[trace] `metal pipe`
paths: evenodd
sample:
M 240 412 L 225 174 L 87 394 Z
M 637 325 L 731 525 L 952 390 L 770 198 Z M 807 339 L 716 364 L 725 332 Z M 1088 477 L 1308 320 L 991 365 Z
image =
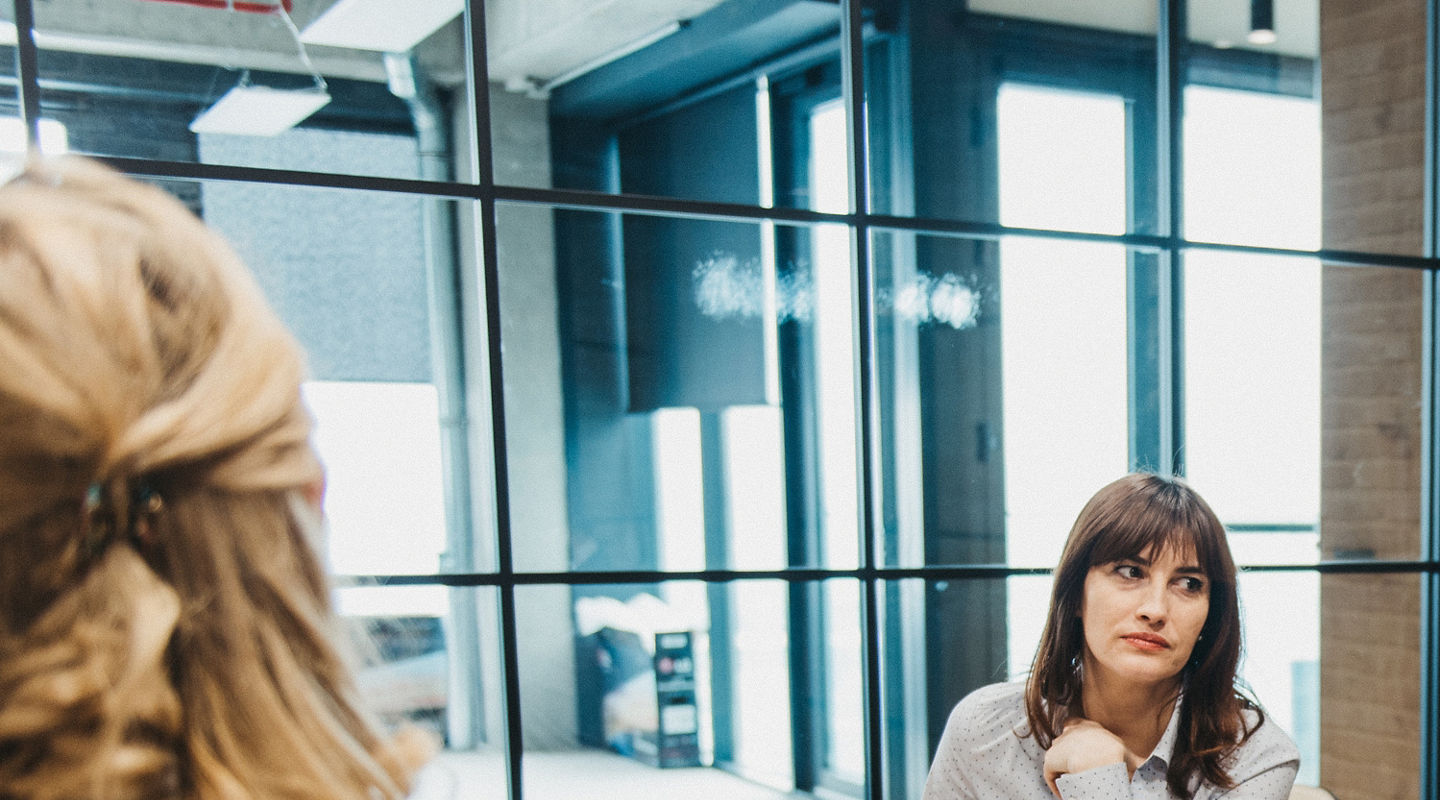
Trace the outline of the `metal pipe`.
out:
M 425 254 L 432 377 L 437 396 L 443 469 L 447 545 L 441 571 L 466 571 L 474 569 L 474 529 L 470 498 L 470 468 L 463 357 L 456 227 L 452 200 L 426 196 L 420 200 Z M 477 590 L 457 586 L 450 591 L 450 622 L 448 634 L 449 698 L 447 730 L 450 747 L 472 748 L 483 738 L 484 708 L 481 691 Z M 436 91 L 411 54 L 386 53 L 384 59 L 390 91 L 408 106 L 416 133 L 419 176 L 422 180 L 441 182 L 452 181 L 452 150 L 445 109 Z

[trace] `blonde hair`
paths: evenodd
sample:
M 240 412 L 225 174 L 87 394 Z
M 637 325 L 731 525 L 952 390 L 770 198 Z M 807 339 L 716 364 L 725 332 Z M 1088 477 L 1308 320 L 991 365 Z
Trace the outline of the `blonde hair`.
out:
M 314 549 L 318 519 L 304 492 L 324 479 L 309 440 L 311 421 L 301 402 L 302 355 L 230 248 L 171 196 L 90 162 L 75 160 L 35 164 L 0 191 L 0 799 L 183 798 L 236 800 L 292 798 L 395 798 L 403 796 L 425 748 L 412 739 L 386 740 L 360 710 L 345 661 L 336 648 L 326 578 Z

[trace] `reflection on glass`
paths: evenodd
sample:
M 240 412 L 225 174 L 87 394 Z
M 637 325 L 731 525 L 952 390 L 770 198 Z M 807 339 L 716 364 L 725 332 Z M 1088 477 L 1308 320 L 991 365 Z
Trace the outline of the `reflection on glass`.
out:
M 656 519 L 660 568 L 668 570 L 702 570 L 706 567 L 704 525 L 704 489 L 700 451 L 701 445 L 699 412 L 692 408 L 658 409 L 651 414 L 652 442 L 655 466 Z
M 1319 50 L 1319 3 L 1314 0 L 1271 0 L 1263 3 L 1191 4 L 1187 18 L 1187 31 L 1192 42 L 1210 45 L 1217 50 L 1241 50 L 1297 58 L 1313 59 Z
M 734 406 L 723 412 L 720 425 L 725 456 L 723 471 L 728 492 L 726 506 L 729 523 L 725 553 L 729 556 L 725 563 L 716 565 L 745 570 L 780 569 L 787 565 L 788 551 L 785 523 L 785 479 L 783 462 L 782 413 L 776 406 Z
M 267 138 L 220 133 L 201 133 L 195 137 L 200 162 L 265 168 L 344 173 L 382 172 L 388 177 L 418 178 L 416 144 L 413 137 L 389 134 L 310 129 L 295 129 Z
M 164 186 L 200 210 L 205 220 L 229 240 L 252 270 L 263 292 L 305 349 L 312 378 L 305 386 L 305 400 L 316 417 L 315 445 L 327 469 L 328 546 L 331 569 L 344 574 L 434 573 L 455 566 L 441 561 L 459 545 L 447 533 L 448 476 L 445 458 L 460 456 L 441 421 L 447 417 L 432 377 L 429 285 L 433 274 L 448 274 L 454 265 L 437 258 L 420 233 L 433 208 L 413 197 L 243 183 L 188 183 L 169 181 Z M 484 547 L 479 540 L 464 543 L 463 549 Z M 488 520 L 471 529 L 488 533 Z M 354 219 L 374 220 L 374 224 L 350 225 Z
M 1238 588 L 1245 636 L 1240 675 L 1264 708 L 1269 717 L 1289 733 L 1301 749 L 1302 774 L 1298 782 L 1315 784 L 1319 769 L 1320 669 L 1321 632 L 1320 575 L 1313 573 L 1242 573 Z M 1237 560 L 1242 558 L 1243 537 L 1230 537 Z
M 1122 247 L 1088 246 L 1038 240 L 1009 239 L 1001 243 L 1001 306 L 1007 563 L 1052 567 L 1075 514 L 1095 490 L 1124 472 L 1128 463 L 1126 253 Z M 999 91 L 1001 221 L 1008 225 L 1123 232 L 1126 214 L 1124 104 L 1120 99 L 1008 83 Z M 1045 123 L 1055 113 L 1071 121 L 1061 130 Z
M 871 101 L 868 136 L 873 207 L 885 213 L 1110 233 L 1151 230 L 1155 223 L 1153 148 L 1155 124 L 1154 57 L 1155 8 L 1154 4 L 1078 2 L 1038 4 L 1001 0 L 967 3 L 965 15 L 947 14 L 942 3 L 910 0 L 908 30 L 899 49 L 878 41 L 866 50 L 866 92 Z M 1036 188 L 1023 215 L 1005 200 L 1005 182 Z M 943 81 L 924 80 L 918 92 L 905 87 L 906 75 L 946 77 Z M 900 115 L 875 112 L 893 103 Z M 1047 214 L 1036 200 L 1042 199 L 1054 213 Z
M 843 226 L 785 226 L 573 211 L 553 212 L 501 204 L 498 244 L 507 405 L 506 445 L 511 465 L 511 506 L 517 532 L 515 562 L 520 570 L 763 569 L 821 565 L 850 569 L 859 565 L 859 510 L 853 285 L 848 233 Z
M 974 12 L 1066 25 L 1096 28 L 1111 31 L 1153 35 L 1156 30 L 1156 13 L 1153 4 L 1139 2 L 1112 3 L 1101 0 L 1076 0 L 1061 4 L 1041 4 L 1024 2 L 1020 0 L 971 0 L 967 9 Z
M 1329 89 L 1332 77 L 1342 86 L 1374 67 L 1356 62 L 1343 29 L 1356 23 L 1340 20 L 1345 13 L 1333 7 L 1325 20 L 1330 32 L 1321 50 L 1321 4 L 1313 0 L 1269 0 L 1263 3 L 1193 4 L 1188 7 L 1186 30 L 1191 41 L 1185 56 L 1182 133 L 1183 234 L 1189 239 L 1315 250 L 1321 243 L 1321 181 L 1327 180 L 1327 193 L 1354 175 L 1354 167 L 1332 146 L 1324 153 L 1330 161 L 1322 172 L 1321 74 L 1327 87 L 1327 139 L 1355 141 L 1362 129 L 1341 119 L 1340 107 L 1357 105 Z M 1345 225 L 1331 207 L 1328 219 Z
M 815 382 L 824 563 L 835 568 L 859 567 L 859 495 L 855 331 L 854 277 L 850 266 L 848 230 L 839 226 L 816 227 L 811 243 L 813 250 L 813 293 Z M 811 207 L 816 210 L 844 213 L 849 207 L 845 149 L 845 107 L 837 100 L 817 106 L 811 117 L 809 126 L 812 161 L 810 173 Z
M 716 659 L 728 659 L 729 680 L 719 687 L 730 691 L 728 710 L 730 731 L 728 745 L 723 736 L 716 743 L 716 760 L 727 759 L 739 774 L 784 791 L 794 787 L 792 728 L 788 631 L 786 616 L 790 607 L 787 587 L 779 582 L 761 581 L 719 587 L 716 591 L 728 606 L 729 622 L 726 641 L 712 640 L 711 651 Z M 727 714 L 727 707 L 717 704 L 716 715 Z
M 1189 239 L 1316 250 L 1321 245 L 1321 142 L 1319 99 L 1191 85 L 1186 87 L 1184 98 L 1184 232 Z
M 861 629 L 860 585 L 857 581 L 836 579 L 822 583 L 824 631 L 824 687 L 826 748 L 824 758 L 825 767 L 836 780 L 853 787 L 863 787 L 865 755 L 865 694 L 861 658 L 863 652 Z
M 1275 559 L 1293 558 L 1292 564 L 1314 561 L 1319 555 L 1320 470 L 1321 350 L 1320 266 L 1317 261 L 1197 252 L 1188 253 L 1185 260 L 1185 301 L 1186 473 L 1233 533 L 1232 544 L 1241 563 L 1275 563 Z
M 1006 673 L 1009 680 L 1019 680 L 1028 676 L 1046 622 L 1052 588 L 1052 578 L 1047 575 L 1033 575 L 1007 577 L 1007 596 L 1009 603 L 1007 618 L 1007 637 L 1008 649 Z M 1059 554 L 1057 549 L 1054 561 L 1058 564 Z
M 305 400 L 315 417 L 314 443 L 326 468 L 326 508 L 330 568 L 338 573 L 357 575 L 438 572 L 447 547 L 438 413 L 435 391 L 429 384 L 322 381 L 305 384 Z
M 336 609 L 354 643 L 357 686 L 368 707 L 387 727 L 410 723 L 433 732 L 448 750 L 466 751 L 463 757 L 453 758 L 446 752 L 424 771 L 414 797 L 441 797 L 438 784 L 452 784 L 457 776 L 469 782 L 479 776 L 498 777 L 503 774 L 503 719 L 501 715 L 496 593 L 492 588 L 402 587 L 349 585 L 336 589 Z
M 1125 472 L 1128 461 L 1128 361 L 1125 253 L 1124 248 L 1013 240 L 1002 243 L 1002 319 L 1007 558 L 1012 565 L 1053 566 L 1076 513 L 1094 491 Z
M 704 796 L 776 798 L 795 788 L 793 766 L 796 756 L 789 711 L 791 704 L 790 586 L 780 581 L 744 581 L 721 585 L 671 580 L 656 586 L 596 586 L 583 588 L 520 587 L 516 589 L 523 721 L 526 747 L 525 794 L 540 798 L 659 796 L 674 779 L 664 768 L 722 765 L 727 769 L 686 774 Z M 817 681 L 816 703 L 831 695 Z M 858 673 L 858 651 L 850 651 L 851 671 Z
M 0 181 L 8 180 L 22 170 L 25 164 L 28 133 L 23 122 L 18 118 L 0 118 Z M 52 119 L 41 118 L 38 123 L 40 150 L 47 155 L 64 154 L 68 149 L 67 133 L 63 125 Z
M 1125 101 L 1119 96 L 1069 91 L 1019 83 L 1006 83 L 1000 87 L 997 102 L 1000 222 L 1007 226 L 1077 230 L 1116 234 L 1125 232 L 1127 208 L 1126 164 L 1127 150 Z
M 496 175 L 504 182 L 632 193 L 711 201 L 805 207 L 804 179 L 808 161 L 803 145 L 809 108 L 840 93 L 840 7 L 834 4 L 720 2 L 716 0 L 685 0 L 669 4 L 635 3 L 604 6 L 532 0 L 503 0 L 487 4 L 489 76 L 498 88 L 492 92 Z M 523 131 L 550 138 L 551 170 L 514 170 L 503 151 L 513 150 Z
M 340 590 L 338 609 L 361 638 L 366 655 L 357 670 L 357 685 L 369 708 L 381 721 L 393 726 L 405 723 L 419 724 L 443 739 L 448 732 L 450 645 L 447 635 L 449 614 L 442 587 L 423 587 L 431 597 L 419 598 L 416 593 L 403 592 L 390 594 L 376 588 L 352 588 Z
M 85 153 L 178 161 L 261 166 L 391 177 L 449 178 L 458 148 L 450 145 L 451 115 L 464 109 L 440 98 L 465 83 L 458 4 L 436 33 L 388 60 L 379 55 L 393 44 L 360 38 L 318 41 L 309 28 L 328 4 L 252 3 L 136 3 L 97 10 L 76 2 L 39 3 L 35 10 L 42 108 L 72 130 L 71 149 Z M 350 33 L 366 30 L 391 33 L 421 15 L 407 14 L 392 20 L 349 20 Z M 242 139 L 239 149 L 217 145 L 217 140 Z M 440 158 L 421 161 L 417 144 Z

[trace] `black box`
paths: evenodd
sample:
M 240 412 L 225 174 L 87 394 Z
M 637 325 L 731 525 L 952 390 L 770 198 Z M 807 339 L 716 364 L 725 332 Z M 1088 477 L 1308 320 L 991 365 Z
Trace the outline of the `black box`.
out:
M 699 766 L 698 727 L 692 635 L 689 631 L 656 633 L 653 657 L 643 645 L 638 634 L 607 627 L 577 640 L 577 665 L 580 741 L 585 744 L 606 747 L 658 767 Z

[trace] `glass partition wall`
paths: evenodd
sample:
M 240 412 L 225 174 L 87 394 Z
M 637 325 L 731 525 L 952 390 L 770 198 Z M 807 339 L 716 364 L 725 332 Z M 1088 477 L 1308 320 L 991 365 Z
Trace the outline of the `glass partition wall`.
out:
M 1064 3 L 1005 0 L 662 0 L 601 4 L 548 0 L 453 0 L 372 17 L 350 0 L 11 2 L 0 88 L 0 158 L 11 166 L 29 151 L 88 153 L 173 192 L 233 241 L 310 354 L 317 445 L 330 472 L 328 551 L 339 611 L 375 644 L 360 679 L 383 721 L 429 726 L 446 744 L 415 796 L 917 798 L 949 708 L 974 687 L 1026 674 L 1046 608 L 1050 572 L 1073 518 L 1093 490 L 1133 468 L 1183 473 L 1217 508 L 1242 568 L 1246 682 L 1303 751 L 1302 779 L 1346 797 L 1440 798 L 1440 640 L 1435 353 L 1435 3 L 1428 0 Z

